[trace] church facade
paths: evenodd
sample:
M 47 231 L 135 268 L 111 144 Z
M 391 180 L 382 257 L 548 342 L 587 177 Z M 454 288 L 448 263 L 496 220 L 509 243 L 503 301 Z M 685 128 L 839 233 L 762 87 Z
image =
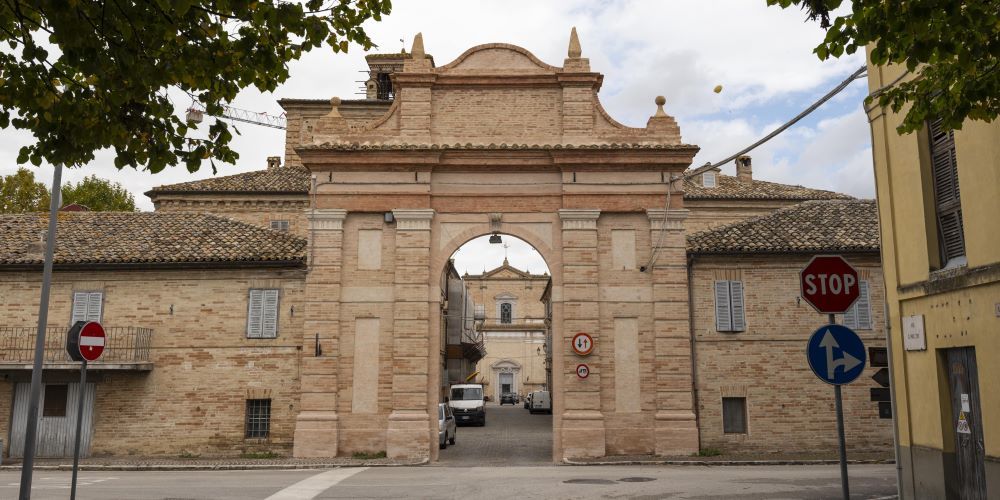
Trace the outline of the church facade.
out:
M 136 419 L 93 422 L 92 449 L 110 454 L 181 453 L 180 445 L 208 454 L 265 448 L 304 458 L 384 451 L 392 458 L 436 459 L 436 409 L 453 357 L 466 367 L 476 355 L 480 372 L 499 376 L 489 383 L 523 392 L 543 381 L 553 395 L 553 460 L 620 455 L 691 455 L 707 443 L 730 450 L 781 451 L 781 402 L 753 390 L 773 373 L 717 366 L 733 348 L 762 351 L 773 339 L 712 330 L 701 315 L 715 302 L 695 289 L 710 281 L 738 281 L 763 259 L 789 270 L 810 254 L 839 250 L 834 234 L 813 234 L 813 247 L 777 246 L 758 251 L 709 239 L 694 247 L 694 233 L 737 231 L 731 226 L 811 203 L 836 216 L 838 204 L 861 203 L 837 193 L 753 180 L 749 158 L 741 158 L 736 177 L 711 171 L 693 179 L 681 179 L 699 148 L 682 142 L 679 125 L 666 112 L 663 98 L 652 99 L 646 127 L 627 127 L 610 118 L 597 97 L 605 76 L 592 71 L 574 30 L 563 66 L 548 65 L 523 48 L 505 44 L 481 44 L 440 67 L 424 52 L 420 34 L 409 53 L 373 60 L 374 99 L 282 100 L 288 120 L 284 160 L 269 161 L 267 170 L 155 188 L 148 193 L 157 209 L 151 220 L 202 216 L 225 221 L 214 241 L 195 231 L 178 244 L 131 223 L 139 256 L 112 261 L 95 247 L 91 261 L 69 265 L 80 283 L 66 289 L 83 293 L 107 290 L 115 279 L 152 291 L 154 276 L 140 278 L 136 271 L 167 271 L 140 257 L 144 249 L 195 247 L 205 250 L 197 259 L 170 263 L 178 293 L 140 300 L 118 320 L 155 324 L 143 362 L 116 371 L 109 367 L 96 391 L 95 415 L 109 415 L 108 391 L 148 405 Z M 467 293 L 495 313 L 488 334 L 519 334 L 522 352 L 492 362 L 475 337 L 451 347 L 443 315 L 455 305 L 448 291 L 450 256 L 468 240 L 487 234 L 513 235 L 531 244 L 549 264 L 549 277 L 500 267 L 520 289 L 492 292 L 465 276 Z M 19 305 L 17 322 L 29 322 L 37 259 L 20 259 L 37 222 L 17 219 L 6 226 L 24 237 L 3 248 L 0 272 L 16 292 L 3 294 L 4 306 Z M 848 399 L 860 449 L 885 450 L 891 434 L 858 388 Z M 747 307 L 785 308 L 797 295 L 782 282 L 763 279 L 745 290 Z M 168 435 L 180 408 L 188 425 L 219 430 L 176 444 L 143 441 L 143 429 L 158 422 Z M 163 392 L 178 373 L 205 377 L 212 369 L 212 391 L 189 390 L 178 402 Z M 17 413 L 16 381 L 24 377 L 23 365 L 0 361 L 0 389 L 11 395 L 5 412 Z M 743 426 L 723 428 L 723 406 L 743 397 Z M 570 339 L 580 331 L 592 335 L 594 352 L 582 357 L 570 350 Z M 210 330 L 169 319 L 179 311 L 227 326 Z M 244 256 L 232 231 L 253 233 L 255 250 Z M 866 259 L 878 253 L 877 234 L 853 249 Z M 795 397 L 806 414 L 826 404 L 811 397 Z M 755 334 L 767 335 L 768 309 L 754 317 Z M 801 309 L 796 325 L 822 324 L 822 317 Z M 532 352 L 543 359 L 543 374 L 519 361 Z M 237 287 L 220 298 L 210 281 L 216 277 Z M 136 437 L 129 445 L 110 444 L 109 430 Z M 591 368 L 588 378 L 577 377 L 575 367 L 583 362 Z M 188 339 L 197 349 L 182 353 L 178 338 Z M 269 349 L 281 353 L 280 361 L 262 362 Z M 777 228 L 808 227 L 801 218 Z M 794 347 L 795 332 L 788 330 L 781 339 Z M 196 278 L 204 289 L 185 295 Z M 269 433 L 255 433 L 266 415 Z M 96 215 L 80 224 L 103 224 Z M 878 278 L 877 262 L 864 261 Z M 873 322 L 872 339 L 884 330 Z

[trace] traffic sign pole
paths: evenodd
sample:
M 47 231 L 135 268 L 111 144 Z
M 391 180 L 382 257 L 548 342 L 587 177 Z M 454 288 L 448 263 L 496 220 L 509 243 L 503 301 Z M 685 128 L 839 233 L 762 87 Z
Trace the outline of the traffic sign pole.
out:
M 82 424 L 86 386 L 87 360 L 85 359 L 81 363 L 80 380 L 80 388 L 78 392 L 78 408 L 77 415 L 73 465 L 72 472 L 70 500 L 75 500 L 80 450 Z
M 835 395 L 835 406 L 838 436 L 839 455 L 842 490 L 844 500 L 850 500 L 846 452 L 846 445 L 843 413 L 841 385 L 839 384 L 834 385 Z M 835 314 L 829 314 L 829 324 L 836 324 L 835 318 Z

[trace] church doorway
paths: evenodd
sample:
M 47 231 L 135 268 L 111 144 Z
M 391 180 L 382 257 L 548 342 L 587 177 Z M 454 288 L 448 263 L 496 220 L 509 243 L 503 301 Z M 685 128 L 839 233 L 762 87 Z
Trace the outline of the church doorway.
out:
M 453 407 L 456 418 L 474 420 L 476 425 L 465 425 L 460 421 L 455 445 L 444 445 L 438 453 L 439 461 L 451 465 L 513 465 L 552 463 L 552 424 L 551 277 L 548 266 L 539 252 L 527 242 L 512 235 L 496 233 L 474 238 L 463 244 L 449 257 L 442 274 L 441 329 L 443 336 L 441 401 Z M 451 401 L 452 386 L 477 384 L 482 386 L 485 426 L 468 414 L 466 401 Z M 546 404 L 529 405 L 529 395 L 543 391 L 547 397 L 537 397 Z

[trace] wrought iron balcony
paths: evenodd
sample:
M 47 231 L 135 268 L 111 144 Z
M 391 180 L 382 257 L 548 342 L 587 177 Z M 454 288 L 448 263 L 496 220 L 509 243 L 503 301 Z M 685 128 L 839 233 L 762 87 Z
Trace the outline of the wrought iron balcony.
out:
M 87 364 L 90 369 L 149 371 L 153 365 L 150 359 L 150 347 L 153 329 L 132 326 L 124 327 L 105 326 L 106 339 L 104 352 L 100 360 Z M 0 327 L 0 370 L 13 370 L 32 369 L 35 355 L 35 346 L 37 335 L 37 327 Z M 53 326 L 46 329 L 43 364 L 44 369 L 79 369 L 79 363 L 72 361 L 66 351 L 66 337 L 69 327 Z

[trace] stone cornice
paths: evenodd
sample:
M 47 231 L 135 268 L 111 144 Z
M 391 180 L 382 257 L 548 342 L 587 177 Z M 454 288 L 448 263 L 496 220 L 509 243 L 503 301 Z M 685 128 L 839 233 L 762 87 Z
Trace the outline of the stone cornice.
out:
M 597 230 L 597 222 L 601 211 L 598 209 L 559 209 L 559 216 L 563 223 L 562 230 Z
M 305 212 L 309 223 L 310 230 L 343 230 L 343 222 L 347 215 L 347 211 L 343 209 L 312 209 Z
M 396 226 L 397 230 L 431 230 L 430 224 L 435 212 L 433 209 L 392 209 L 394 219 L 396 220 Z
M 670 230 L 684 230 L 683 224 L 689 213 L 688 209 L 647 209 L 646 212 L 651 224 L 651 229 L 655 231 L 660 230 L 664 223 L 664 219 L 666 219 L 665 225 L 665 229 Z

